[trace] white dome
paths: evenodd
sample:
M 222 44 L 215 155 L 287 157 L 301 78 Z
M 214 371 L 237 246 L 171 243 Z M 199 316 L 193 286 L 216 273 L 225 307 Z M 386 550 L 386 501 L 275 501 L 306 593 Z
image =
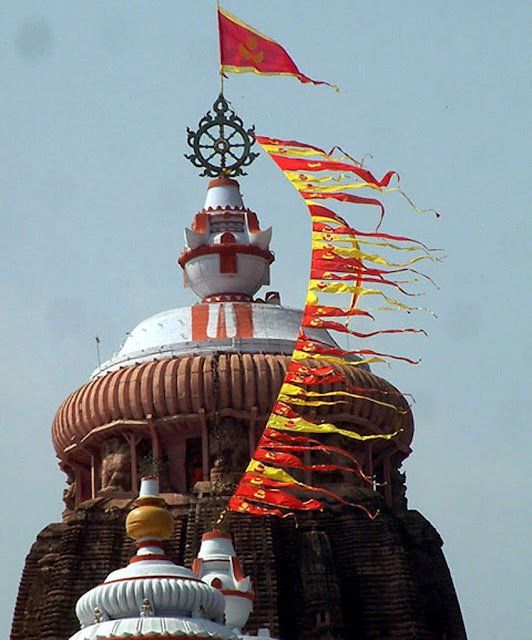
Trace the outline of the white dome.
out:
M 209 620 L 222 622 L 225 605 L 222 594 L 217 590 L 191 576 L 154 575 L 156 576 L 143 575 L 143 567 L 135 566 L 136 574 L 112 580 L 110 575 L 106 581 L 81 596 L 76 607 L 76 613 L 83 627 L 90 626 L 94 621 L 94 612 L 96 608 L 105 613 L 112 620 L 127 618 L 138 618 L 142 605 L 147 597 L 158 615 L 168 618 L 197 618 L 201 609 Z M 164 571 L 168 571 L 171 562 L 155 565 Z
M 233 352 L 291 354 L 297 338 L 302 314 L 301 310 L 268 303 L 234 302 L 202 303 L 189 307 L 171 309 L 155 315 L 141 322 L 128 335 L 119 351 L 92 374 L 93 377 L 134 363 L 196 353 L 211 353 L 215 351 L 229 351 Z M 337 345 L 326 331 L 306 328 L 306 334 L 332 345 Z
M 143 618 L 135 617 L 98 623 L 82 629 L 73 635 L 69 640 L 98 640 L 104 638 L 144 638 L 152 636 L 165 636 L 180 638 L 211 638 L 229 640 L 239 640 L 240 636 L 233 630 L 227 627 L 202 619 L 155 617 Z
M 214 294 L 244 294 L 248 296 L 254 295 L 262 286 L 270 284 L 269 265 L 262 256 L 242 254 L 238 256 L 238 272 L 232 273 L 220 273 L 220 257 L 216 254 L 210 255 L 201 255 L 188 261 L 185 267 L 185 282 L 194 292 L 197 296 L 203 299 Z

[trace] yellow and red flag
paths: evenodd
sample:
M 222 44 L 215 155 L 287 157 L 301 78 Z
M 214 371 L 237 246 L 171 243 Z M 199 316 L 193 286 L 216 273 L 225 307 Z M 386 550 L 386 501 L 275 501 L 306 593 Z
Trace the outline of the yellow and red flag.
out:
M 399 187 L 399 175 L 390 170 L 380 178 L 336 146 L 330 151 L 296 141 L 257 136 L 257 140 L 304 199 L 311 218 L 311 260 L 306 302 L 295 348 L 276 402 L 250 462 L 229 503 L 228 510 L 255 515 L 270 515 L 285 517 L 292 511 L 320 510 L 325 506 L 320 500 L 300 498 L 300 494 L 317 493 L 364 511 L 372 518 L 376 516 L 360 504 L 348 503 L 340 496 L 319 485 L 321 473 L 352 473 L 370 484 L 375 480 L 365 474 L 362 461 L 357 460 L 361 450 L 352 452 L 326 439 L 341 436 L 346 441 L 391 440 L 401 432 L 408 406 L 400 392 L 357 386 L 346 370 L 351 367 L 394 360 L 417 364 L 418 360 L 356 345 L 355 349 L 346 349 L 337 344 L 322 340 L 306 329 L 320 329 L 366 341 L 384 334 L 427 334 L 421 328 L 376 326 L 373 331 L 354 330 L 348 323 L 359 317 L 375 320 L 374 311 L 396 311 L 409 313 L 422 310 L 402 301 L 420 293 L 404 287 L 430 277 L 412 268 L 418 262 L 428 260 L 438 261 L 429 247 L 413 238 L 379 231 L 385 209 L 380 199 L 352 194 L 360 191 L 380 194 L 399 193 L 417 213 L 423 213 Z M 343 406 L 352 399 L 378 404 L 395 412 L 387 433 L 361 433 L 333 424 L 345 411 Z M 370 205 L 380 213 L 377 229 L 357 229 L 330 207 L 338 204 Z M 332 407 L 329 422 L 322 422 L 318 409 L 324 406 Z M 382 306 L 364 309 L 360 306 L 372 299 Z M 413 257 L 406 260 L 392 256 L 405 253 Z M 302 483 L 302 471 L 311 479 Z M 285 469 L 293 469 L 294 476 Z M 312 408 L 312 419 L 307 415 Z
M 244 73 L 249 72 L 264 75 L 288 75 L 296 77 L 300 82 L 330 86 L 338 91 L 338 87 L 327 82 L 312 79 L 302 73 L 285 49 L 279 44 L 270 38 L 264 35 L 218 6 L 219 39 L 220 43 L 221 73 Z

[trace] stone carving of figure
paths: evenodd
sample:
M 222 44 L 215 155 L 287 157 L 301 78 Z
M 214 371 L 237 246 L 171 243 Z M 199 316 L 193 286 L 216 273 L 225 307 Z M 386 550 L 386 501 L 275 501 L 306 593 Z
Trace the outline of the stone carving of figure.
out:
M 76 490 L 77 486 L 71 468 L 66 468 L 67 476 L 67 487 L 63 491 L 63 501 L 67 510 L 74 510 L 76 505 L 75 504 Z
M 225 419 L 213 429 L 212 450 L 215 455 L 215 462 L 210 471 L 210 477 L 213 493 L 224 494 L 231 493 L 238 482 L 246 465 L 249 461 L 248 438 L 242 424 L 231 419 Z
M 223 458 L 217 457 L 210 471 L 210 480 L 213 493 L 221 495 L 230 494 L 235 486 L 233 475 L 230 470 L 224 462 Z
M 234 424 L 234 430 L 231 439 L 231 470 L 236 472 L 241 473 L 247 465 L 249 461 L 249 448 L 247 434 L 243 429 L 241 424 Z
M 107 440 L 102 446 L 101 483 L 102 490 L 129 491 L 131 482 L 130 475 L 130 463 L 129 444 L 122 438 L 117 437 Z
M 105 621 L 109 620 L 109 617 L 104 613 L 97 607 L 94 610 L 94 623 L 104 622 Z
M 144 599 L 140 611 L 140 617 L 152 617 L 154 616 L 154 612 L 153 608 L 149 599 Z

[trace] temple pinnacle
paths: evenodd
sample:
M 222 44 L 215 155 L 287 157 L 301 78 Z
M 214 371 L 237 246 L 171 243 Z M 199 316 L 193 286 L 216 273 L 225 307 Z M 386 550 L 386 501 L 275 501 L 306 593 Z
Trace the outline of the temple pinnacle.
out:
M 187 128 L 187 143 L 193 150 L 193 154 L 185 154 L 186 158 L 195 166 L 203 169 L 201 176 L 220 177 L 234 177 L 240 175 L 246 175 L 242 168 L 250 165 L 259 154 L 252 152 L 251 148 L 255 142 L 254 126 L 246 129 L 241 118 L 231 109 L 224 95 L 220 93 L 211 110 L 200 120 L 197 131 Z

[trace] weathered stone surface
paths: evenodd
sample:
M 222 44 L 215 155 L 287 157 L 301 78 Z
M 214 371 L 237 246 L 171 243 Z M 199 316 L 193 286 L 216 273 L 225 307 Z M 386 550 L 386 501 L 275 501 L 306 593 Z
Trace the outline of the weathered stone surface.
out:
M 251 575 L 257 599 L 248 627 L 253 631 L 265 626 L 284 640 L 348 640 L 352 638 L 397 640 L 418 639 L 462 640 L 466 637 L 459 606 L 437 532 L 417 511 L 407 511 L 399 515 L 385 509 L 374 521 L 358 510 L 343 507 L 283 520 L 229 514 L 224 523 L 234 536 L 236 549 L 246 574 Z M 127 563 L 134 552 L 132 544 L 125 536 L 124 521 L 129 501 L 99 499 L 85 504 L 69 514 L 68 522 L 49 525 L 40 533 L 27 558 L 20 586 L 10 640 L 65 640 L 78 628 L 74 610 L 77 597 L 104 579 L 109 572 Z M 174 534 L 167 544 L 168 555 L 176 562 L 190 564 L 198 549 L 202 533 L 212 528 L 225 502 L 225 497 L 201 495 L 188 506 L 179 500 L 172 508 L 175 518 Z M 381 499 L 375 495 L 372 507 Z

